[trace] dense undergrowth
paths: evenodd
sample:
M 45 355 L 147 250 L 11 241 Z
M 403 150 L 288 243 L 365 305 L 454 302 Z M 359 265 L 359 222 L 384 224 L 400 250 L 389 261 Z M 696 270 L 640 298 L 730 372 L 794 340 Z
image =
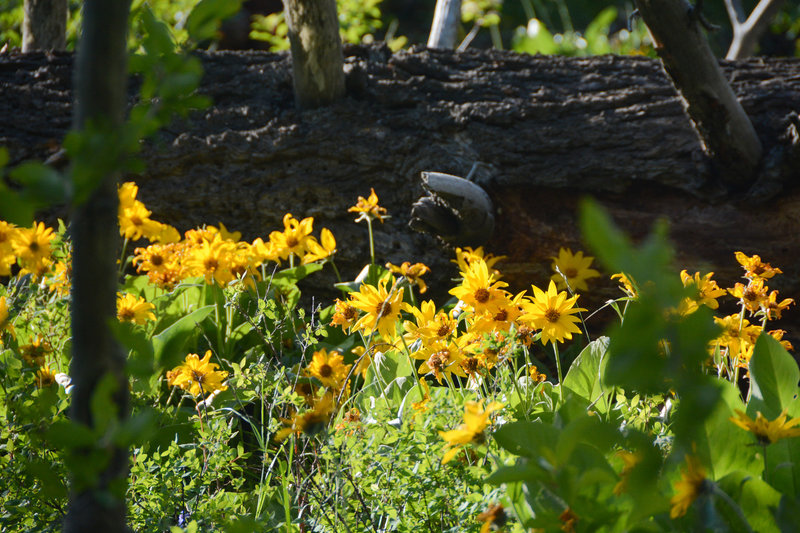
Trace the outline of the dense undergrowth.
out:
M 5 477 L 0 496 L 2 530 L 46 531 L 59 530 L 66 506 L 68 465 L 91 479 L 105 464 L 101 445 L 90 458 L 75 451 L 96 441 L 129 444 L 132 448 L 127 495 L 130 527 L 135 531 L 347 531 L 581 531 L 796 531 L 800 467 L 798 368 L 780 331 L 770 326 L 792 303 L 766 286 L 781 270 L 737 251 L 735 258 L 744 268 L 744 280 L 728 290 L 719 288 L 711 273 L 675 273 L 662 227 L 637 248 L 630 244 L 597 207 L 585 203 L 582 218 L 587 243 L 620 285 L 620 298 L 607 303 L 619 316 L 606 337 L 589 338 L 579 297 L 601 278 L 590 257 L 562 249 L 553 262 L 553 278 L 513 295 L 502 280 L 502 259 L 480 249 L 456 249 L 460 276 L 443 305 L 425 299 L 427 267 L 419 263 L 379 266 L 374 251 L 357 279 L 336 284 L 343 296 L 326 307 L 302 309 L 297 282 L 323 268 L 333 268 L 338 243 L 327 228 L 314 237 L 314 219 L 285 215 L 283 229 L 249 243 L 220 224 L 180 233 L 151 219 L 132 182 L 120 187 L 120 229 L 126 244 L 146 239 L 151 244 L 122 252 L 116 334 L 127 350 L 133 413 L 129 420 L 117 423 L 101 388 L 94 403 L 96 430 L 68 422 L 70 245 L 62 225 L 56 232 L 40 223 L 25 229 L 0 221 L 0 369 L 0 459 Z M 387 216 L 374 192 L 351 208 L 368 233 Z M 739 314 L 712 316 L 720 298 L 739 300 Z

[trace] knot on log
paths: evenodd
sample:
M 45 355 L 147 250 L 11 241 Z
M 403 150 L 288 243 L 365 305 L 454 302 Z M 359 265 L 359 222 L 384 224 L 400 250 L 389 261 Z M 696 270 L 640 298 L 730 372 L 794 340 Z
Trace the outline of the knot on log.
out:
M 413 204 L 409 226 L 416 231 L 434 234 L 447 243 L 456 246 L 478 246 L 486 243 L 493 233 L 495 222 L 493 203 L 484 189 L 469 180 L 449 174 L 422 171 L 421 176 L 422 186 L 428 193 Z

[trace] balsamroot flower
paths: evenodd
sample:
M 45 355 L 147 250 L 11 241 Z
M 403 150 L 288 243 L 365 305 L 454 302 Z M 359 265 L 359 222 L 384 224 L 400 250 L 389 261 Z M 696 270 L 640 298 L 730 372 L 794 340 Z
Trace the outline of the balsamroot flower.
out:
M 755 279 L 769 279 L 782 272 L 780 269 L 772 267 L 769 263 L 762 262 L 759 255 L 754 255 L 751 257 L 746 256 L 743 252 L 737 251 L 735 254 L 736 260 L 741 264 L 745 271 L 745 277 L 752 280 Z
M 16 257 L 12 243 L 12 240 L 16 235 L 18 231 L 17 227 L 13 224 L 0 220 L 0 276 L 9 276 L 11 272 L 11 267 L 16 261 Z
M 597 270 L 590 268 L 594 258 L 589 256 L 584 257 L 582 250 L 573 255 L 571 249 L 560 248 L 558 256 L 551 258 L 554 260 L 551 266 L 555 274 L 551 275 L 551 280 L 555 282 L 557 286 L 560 290 L 566 290 L 568 284 L 573 292 L 582 291 L 588 291 L 588 286 L 586 280 L 592 278 L 601 276 Z
M 763 416 L 761 412 L 757 412 L 756 419 L 752 419 L 739 409 L 735 410 L 737 417 L 730 417 L 730 421 L 743 429 L 754 434 L 760 443 L 765 445 L 774 443 L 782 439 L 800 436 L 800 427 L 796 427 L 800 422 L 800 418 L 794 418 L 787 421 L 787 417 L 788 409 L 784 409 L 778 417 L 774 420 L 770 421 Z
M 358 293 L 350 293 L 352 306 L 367 313 L 358 320 L 352 328 L 356 330 L 363 330 L 367 335 L 377 330 L 384 340 L 393 339 L 396 335 L 396 323 L 401 307 L 403 295 L 403 288 L 390 292 L 386 290 L 387 280 L 382 280 L 377 288 L 366 284 L 362 284 Z
M 312 435 L 322 432 L 330 421 L 334 411 L 334 403 L 332 394 L 328 393 L 319 398 L 315 398 L 312 410 L 306 412 L 301 415 L 296 413 L 292 415 L 290 419 L 281 419 L 287 427 L 278 431 L 275 435 L 274 440 L 280 443 L 292 434 L 301 435 L 301 434 Z
M 376 219 L 383 223 L 385 218 L 388 218 L 387 211 L 386 209 L 378 205 L 379 200 L 373 188 L 371 188 L 371 192 L 368 198 L 366 198 L 359 196 L 356 205 L 349 208 L 347 212 L 353 212 L 358 213 L 358 217 L 354 220 L 357 222 L 364 220 L 374 220 Z
M 349 370 L 352 365 L 344 365 L 342 355 L 338 352 L 332 350 L 329 354 L 326 349 L 322 349 L 313 353 L 312 362 L 305 369 L 305 375 L 316 378 L 326 387 L 337 390 L 341 389 L 347 377 Z
M 141 325 L 146 323 L 149 320 L 153 320 L 156 318 L 153 312 L 155 306 L 144 299 L 129 293 L 125 293 L 117 295 L 117 317 L 122 322 L 130 322 Z
M 331 324 L 341 326 L 344 332 L 353 325 L 358 317 L 358 309 L 349 303 L 336 299 L 334 310 L 334 314 L 331 320 Z
M 767 294 L 768 288 L 764 283 L 764 279 L 760 278 L 755 278 L 746 286 L 741 283 L 736 283 L 733 289 L 727 289 L 730 294 L 741 301 L 747 310 L 754 312 L 758 311 L 769 299 Z
M 31 228 L 20 228 L 11 236 L 11 242 L 14 252 L 22 266 L 32 270 L 36 270 L 36 265 L 49 261 L 51 250 L 51 242 L 55 236 L 52 229 L 47 227 L 41 223 L 34 223 Z
M 166 373 L 169 386 L 175 386 L 187 391 L 195 397 L 204 392 L 212 393 L 218 390 L 222 391 L 227 390 L 228 386 L 221 383 L 228 377 L 228 371 L 217 371 L 218 365 L 209 361 L 212 353 L 209 349 L 201 360 L 197 354 L 188 354 L 183 364 Z
M 490 274 L 486 262 L 482 260 L 477 260 L 469 264 L 467 271 L 462 271 L 463 279 L 461 285 L 450 290 L 449 293 L 455 296 L 472 308 L 475 312 L 480 313 L 485 311 L 494 312 L 498 303 L 504 299 L 505 293 L 501 288 L 508 286 L 505 282 L 495 281 L 496 277 L 493 273 Z
M 472 401 L 466 401 L 463 419 L 463 423 L 453 430 L 447 431 L 440 431 L 439 434 L 446 442 L 446 448 L 450 448 L 443 457 L 442 464 L 446 463 L 453 459 L 464 446 L 471 444 L 482 444 L 485 440 L 484 432 L 490 423 L 490 419 L 491 413 L 503 408 L 503 404 L 496 402 L 490 402 L 484 410 L 483 404 L 483 400 L 478 402 Z
M 385 267 L 393 273 L 399 275 L 406 279 L 409 285 L 415 284 L 418 286 L 420 294 L 424 294 L 427 290 L 427 286 L 421 277 L 430 271 L 430 268 L 422 263 L 417 263 L 413 264 L 407 261 L 398 266 L 388 262 Z
M 11 319 L 8 306 L 6 297 L 2 296 L 0 299 L 0 345 L 2 345 L 2 332 L 7 331 L 11 336 L 15 338 L 15 332 Z
M 571 339 L 573 333 L 580 333 L 580 329 L 575 325 L 580 319 L 573 314 L 586 310 L 586 309 L 575 307 L 578 295 L 568 298 L 565 291 L 558 292 L 554 283 L 551 279 L 547 293 L 533 285 L 534 296 L 532 300 L 523 304 L 526 313 L 519 319 L 523 322 L 531 322 L 534 328 L 541 330 L 541 340 L 543 344 L 561 342 L 567 339 Z
M 700 305 L 705 305 L 711 309 L 717 309 L 719 305 L 716 299 L 726 294 L 725 290 L 720 288 L 715 281 L 711 279 L 714 273 L 710 272 L 701 277 L 700 272 L 695 272 L 694 276 L 690 276 L 685 269 L 681 271 L 680 276 L 684 287 L 693 289 L 693 294 L 680 302 L 679 307 L 679 313 L 684 316 L 692 313 L 698 309 Z
M 674 487 L 676 492 L 670 501 L 671 505 L 670 517 L 673 519 L 681 517 L 685 515 L 691 505 L 704 490 L 706 483 L 706 472 L 698 458 L 692 455 L 686 455 L 685 459 L 688 466 L 681 471 L 681 479 L 675 483 Z

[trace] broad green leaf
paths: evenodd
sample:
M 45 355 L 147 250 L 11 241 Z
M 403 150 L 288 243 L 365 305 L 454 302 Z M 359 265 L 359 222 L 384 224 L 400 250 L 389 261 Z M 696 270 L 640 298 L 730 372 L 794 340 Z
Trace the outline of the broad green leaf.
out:
M 179 320 L 167 328 L 157 335 L 153 337 L 154 356 L 157 363 L 162 367 L 169 366 L 182 357 L 181 353 L 185 344 L 188 340 L 197 330 L 198 325 L 210 315 L 214 312 L 215 305 L 208 305 L 197 310 Z
M 762 334 L 757 341 L 749 366 L 752 390 L 750 400 L 747 407 L 747 413 L 753 418 L 758 410 L 770 420 L 776 418 L 783 409 L 793 406 L 799 391 L 800 371 L 793 357 L 770 335 Z M 794 417 L 800 413 L 793 413 Z
M 766 455 L 766 472 L 761 476 L 780 492 L 795 498 L 800 497 L 800 437 L 781 439 L 775 443 L 768 445 L 765 451 Z
M 735 470 L 718 481 L 719 488 L 724 491 L 741 510 L 747 523 L 742 522 L 742 519 L 730 503 L 721 498 L 717 498 L 716 506 L 720 513 L 725 519 L 731 531 L 746 531 L 748 523 L 753 531 L 765 532 L 778 530 L 773 511 L 778 507 L 782 495 L 761 478 L 752 476 L 745 472 Z
M 694 442 L 697 448 L 697 453 L 709 469 L 708 475 L 712 479 L 719 479 L 735 471 L 745 472 L 758 477 L 763 469 L 763 463 L 756 453 L 760 450 L 755 445 L 754 436 L 733 423 L 730 419 L 735 416 L 734 410 L 744 410 L 744 405 L 740 398 L 738 390 L 735 386 L 726 381 L 722 381 L 722 401 L 718 402 L 712 414 L 703 422 Z M 686 404 L 681 404 L 678 409 L 684 409 Z
M 492 436 L 501 447 L 514 454 L 533 459 L 537 459 L 546 454 L 551 456 L 558 439 L 558 430 L 551 425 L 537 421 L 535 422 L 515 422 L 501 426 Z
M 611 403 L 601 397 L 609 392 L 607 388 L 602 385 L 600 377 L 604 373 L 609 339 L 605 337 L 601 337 L 590 343 L 578 356 L 573 362 L 564 380 L 564 389 L 584 400 L 589 405 L 593 405 L 594 410 L 601 413 L 607 412 Z
M 320 263 L 311 263 L 306 265 L 302 265 L 276 272 L 272 277 L 267 280 L 267 284 L 271 284 L 276 286 L 287 287 L 295 284 L 309 275 L 322 269 L 323 265 Z

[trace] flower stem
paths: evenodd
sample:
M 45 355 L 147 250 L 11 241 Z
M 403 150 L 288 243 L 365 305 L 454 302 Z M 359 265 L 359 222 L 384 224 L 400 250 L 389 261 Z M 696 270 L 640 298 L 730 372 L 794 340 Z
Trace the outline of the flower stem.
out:
M 558 346 L 556 342 L 552 342 L 556 363 L 558 378 L 559 400 L 559 408 L 563 403 L 563 388 L 562 390 L 563 381 L 562 370 Z
M 369 242 L 370 256 L 370 264 L 373 265 L 375 264 L 374 239 L 373 234 L 372 223 L 372 219 L 368 217 L 366 219 L 368 227 Z

